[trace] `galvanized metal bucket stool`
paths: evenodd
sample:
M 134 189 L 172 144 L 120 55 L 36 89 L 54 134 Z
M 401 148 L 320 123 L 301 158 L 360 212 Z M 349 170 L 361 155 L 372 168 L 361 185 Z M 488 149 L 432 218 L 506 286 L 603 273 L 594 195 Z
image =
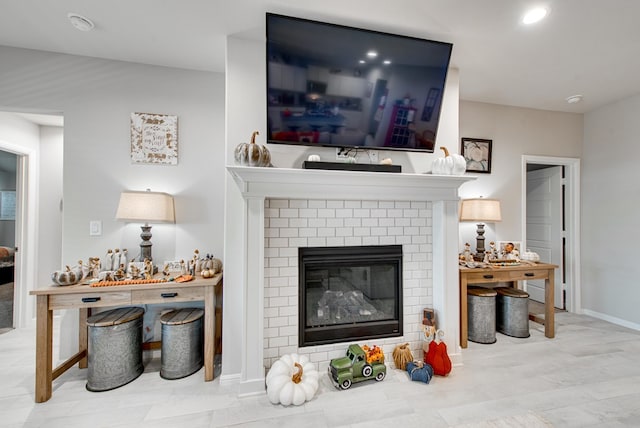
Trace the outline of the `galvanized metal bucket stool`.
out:
M 203 365 L 203 322 L 204 310 L 197 308 L 184 308 L 161 315 L 161 333 L 162 337 L 161 352 L 161 367 L 160 374 L 163 379 L 179 379 L 190 375 L 198 371 Z
M 491 344 L 496 342 L 496 291 L 488 288 L 471 286 L 467 288 L 468 310 L 468 340 L 478 343 L 487 344 Z
M 88 371 L 86 389 L 95 392 L 110 390 L 124 385 L 134 380 L 143 372 L 142 353 L 143 321 L 144 309 L 137 307 L 126 307 L 105 311 L 92 316 L 87 319 L 88 333 Z
M 529 294 L 525 291 L 509 287 L 499 287 L 495 289 L 497 293 L 496 304 L 496 328 L 498 332 L 510 336 L 520 338 L 526 338 L 530 336 L 529 327 L 529 312 L 528 308 Z

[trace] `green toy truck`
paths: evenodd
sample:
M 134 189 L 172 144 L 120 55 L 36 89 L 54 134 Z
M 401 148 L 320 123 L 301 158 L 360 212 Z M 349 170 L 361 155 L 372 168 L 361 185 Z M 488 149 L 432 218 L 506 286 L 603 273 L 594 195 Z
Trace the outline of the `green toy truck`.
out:
M 365 349 L 354 343 L 348 347 L 345 357 L 336 358 L 331 360 L 328 369 L 328 373 L 335 386 L 343 390 L 348 389 L 354 383 L 374 379 L 381 382 L 386 376 L 386 366 L 384 363 L 384 355 L 378 346 L 372 348 L 364 347 Z

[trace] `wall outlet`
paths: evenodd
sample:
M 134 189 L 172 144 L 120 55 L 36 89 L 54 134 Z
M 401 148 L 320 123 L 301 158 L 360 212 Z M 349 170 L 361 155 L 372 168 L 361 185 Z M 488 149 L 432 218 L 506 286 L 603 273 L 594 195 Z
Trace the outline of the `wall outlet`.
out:
M 374 150 L 368 150 L 367 153 L 371 164 L 377 164 L 379 160 L 378 151 Z

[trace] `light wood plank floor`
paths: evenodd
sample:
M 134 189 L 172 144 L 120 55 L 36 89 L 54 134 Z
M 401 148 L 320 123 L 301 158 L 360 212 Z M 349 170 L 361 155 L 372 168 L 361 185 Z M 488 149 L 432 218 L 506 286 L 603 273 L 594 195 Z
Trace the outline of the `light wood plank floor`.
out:
M 390 369 L 388 377 L 382 382 L 363 382 L 346 391 L 336 391 L 323 372 L 320 390 L 314 399 L 302 406 L 287 408 L 269 403 L 265 395 L 238 399 L 234 387 L 221 387 L 218 380 L 204 383 L 202 371 L 185 379 L 170 381 L 159 378 L 157 358 L 147 364 L 144 374 L 132 383 L 109 392 L 93 393 L 85 389 L 86 371 L 73 368 L 55 381 L 53 398 L 45 404 L 33 403 L 35 333 L 33 329 L 15 329 L 0 336 L 0 427 L 186 427 L 190 428 L 231 426 L 254 427 L 448 427 L 482 428 L 499 427 L 640 427 L 640 333 L 588 317 L 561 312 L 557 316 L 556 339 L 545 339 L 542 325 L 531 323 L 531 338 L 519 339 L 498 335 L 497 343 L 489 345 L 471 343 L 463 353 L 464 365 L 455 367 L 449 377 L 436 377 L 428 384 L 409 381 L 406 372 Z

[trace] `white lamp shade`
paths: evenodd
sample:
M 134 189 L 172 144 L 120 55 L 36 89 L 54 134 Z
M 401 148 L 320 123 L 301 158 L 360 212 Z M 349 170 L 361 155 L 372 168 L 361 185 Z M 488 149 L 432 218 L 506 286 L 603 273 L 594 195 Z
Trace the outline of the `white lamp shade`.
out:
M 120 196 L 120 199 L 116 215 L 116 220 L 126 221 L 152 223 L 175 223 L 175 218 L 174 201 L 172 196 L 166 193 L 146 191 L 123 191 Z
M 477 199 L 466 199 L 462 201 L 460 212 L 460 221 L 494 222 L 501 222 L 501 209 L 499 200 L 493 199 L 475 198 Z

